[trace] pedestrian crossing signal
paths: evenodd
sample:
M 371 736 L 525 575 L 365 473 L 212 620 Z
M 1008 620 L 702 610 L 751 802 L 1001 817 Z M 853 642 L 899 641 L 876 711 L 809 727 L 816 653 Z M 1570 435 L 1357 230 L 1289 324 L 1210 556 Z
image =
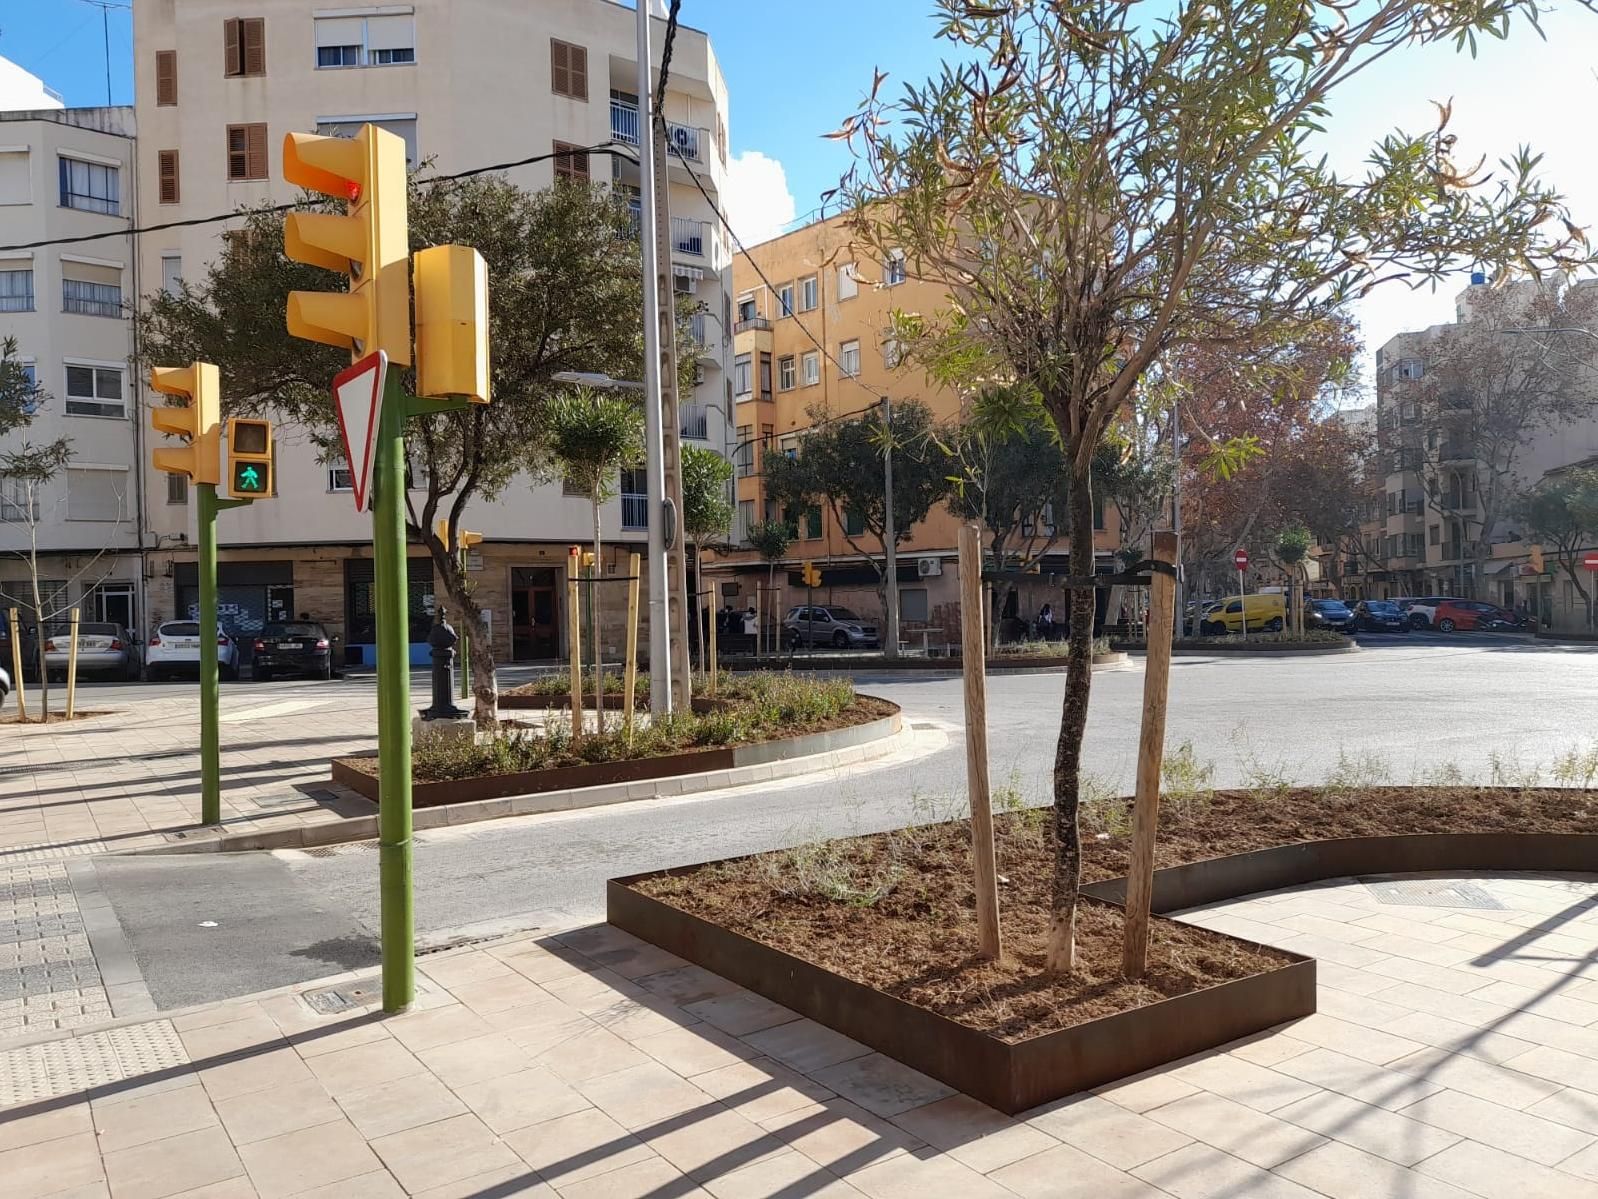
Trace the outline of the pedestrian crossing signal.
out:
M 229 476 L 228 481 L 229 497 L 237 499 L 254 499 L 271 496 L 273 487 L 273 447 L 272 424 L 267 420 L 239 418 L 228 421 Z

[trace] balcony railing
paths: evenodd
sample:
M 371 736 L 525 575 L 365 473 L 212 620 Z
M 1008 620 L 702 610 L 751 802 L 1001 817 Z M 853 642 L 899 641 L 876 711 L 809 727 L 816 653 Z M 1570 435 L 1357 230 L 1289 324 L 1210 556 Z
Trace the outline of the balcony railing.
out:
M 705 162 L 704 151 L 709 139 L 708 130 L 667 121 L 667 141 L 669 153 L 681 159 L 696 162 Z M 640 116 L 636 105 L 611 99 L 611 133 L 613 140 L 635 146 L 640 145 Z
M 753 316 L 736 321 L 734 327 L 734 333 L 740 333 L 751 330 L 771 330 L 772 324 L 769 319 L 759 316 Z
M 689 329 L 691 337 L 697 348 L 704 350 L 708 348 L 706 313 L 695 313 L 689 317 Z
M 704 407 L 696 403 L 681 405 L 679 412 L 681 437 L 697 440 L 708 440 L 708 414 Z
M 621 526 L 623 530 L 642 530 L 648 528 L 648 500 L 646 495 L 624 493 L 620 496 L 621 506 Z
M 636 106 L 612 99 L 610 105 L 611 133 L 613 140 L 636 146 L 639 142 L 639 113 Z
M 673 248 L 676 253 L 701 257 L 706 256 L 707 247 L 706 222 L 682 217 L 672 217 Z

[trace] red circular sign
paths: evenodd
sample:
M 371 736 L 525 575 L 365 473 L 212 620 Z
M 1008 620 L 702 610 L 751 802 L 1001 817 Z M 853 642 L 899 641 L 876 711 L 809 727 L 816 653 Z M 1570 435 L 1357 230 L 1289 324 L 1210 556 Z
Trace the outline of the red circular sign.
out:
M 1587 551 L 1582 558 L 1582 564 L 1584 568 L 1590 571 L 1598 571 L 1598 551 Z
M 1234 552 L 1233 559 L 1234 565 L 1237 570 L 1242 571 L 1247 569 L 1249 562 L 1249 556 L 1246 549 L 1240 548 Z

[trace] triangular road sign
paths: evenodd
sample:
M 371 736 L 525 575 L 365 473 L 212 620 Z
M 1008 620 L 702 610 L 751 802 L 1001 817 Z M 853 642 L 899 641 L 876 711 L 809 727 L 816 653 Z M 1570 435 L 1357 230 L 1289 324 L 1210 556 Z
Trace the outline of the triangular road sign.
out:
M 380 350 L 366 356 L 334 377 L 332 391 L 357 511 L 366 511 L 374 456 L 373 452 L 388 365 L 387 353 Z

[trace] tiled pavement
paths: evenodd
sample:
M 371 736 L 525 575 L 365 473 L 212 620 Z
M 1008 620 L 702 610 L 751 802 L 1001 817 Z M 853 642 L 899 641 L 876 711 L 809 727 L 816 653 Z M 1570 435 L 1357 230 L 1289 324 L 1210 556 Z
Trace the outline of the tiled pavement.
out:
M 1205 923 L 1317 954 L 1321 965 L 1320 1011 L 1315 1017 L 1011 1119 L 733 985 L 606 926 L 512 939 L 423 959 L 424 987 L 416 1011 L 385 1020 L 369 1011 L 323 1017 L 290 991 L 1 1055 L 0 1190 L 9 1199 L 256 1199 L 422 1195 L 434 1199 L 650 1199 L 839 1196 L 934 1199 L 946 1196 L 1410 1199 L 1589 1199 L 1598 1191 L 1598 879 L 1502 875 L 1459 887 L 1425 880 L 1354 880 L 1260 896 L 1193 914 Z

